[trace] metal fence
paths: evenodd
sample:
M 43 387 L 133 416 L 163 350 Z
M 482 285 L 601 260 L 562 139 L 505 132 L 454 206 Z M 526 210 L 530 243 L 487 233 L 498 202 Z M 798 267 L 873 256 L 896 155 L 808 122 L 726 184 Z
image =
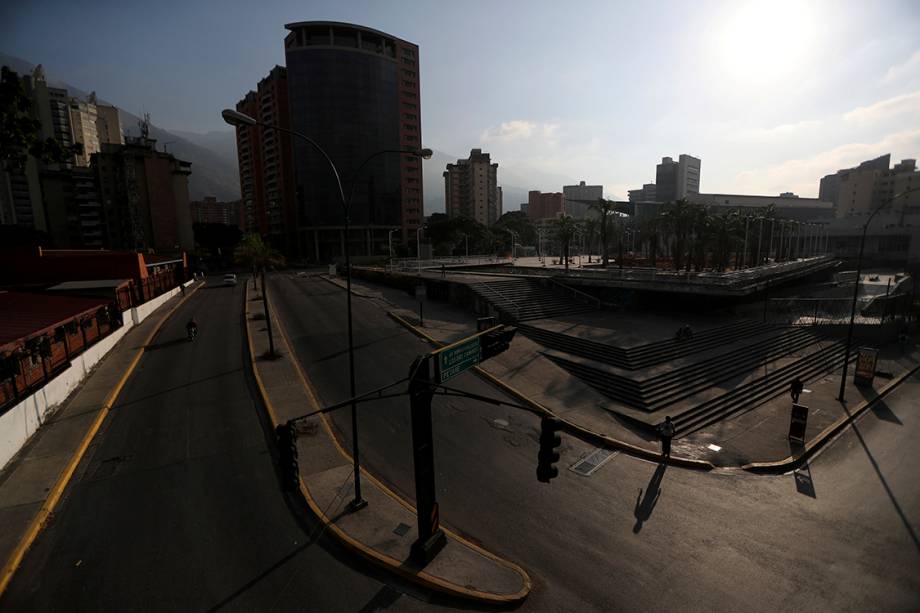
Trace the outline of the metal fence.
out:
M 849 324 L 852 307 L 852 298 L 814 298 L 792 297 L 790 298 L 773 298 L 768 300 L 765 306 L 765 320 L 769 323 L 792 325 L 810 325 Z M 856 324 L 880 325 L 889 321 L 909 318 L 912 296 L 908 295 L 883 296 L 861 296 L 857 301 L 854 320 Z

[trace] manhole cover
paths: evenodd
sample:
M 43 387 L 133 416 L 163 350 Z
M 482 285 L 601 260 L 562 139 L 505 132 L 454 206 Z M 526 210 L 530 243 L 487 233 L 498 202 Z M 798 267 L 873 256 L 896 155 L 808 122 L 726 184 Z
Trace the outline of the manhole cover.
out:
M 587 477 L 597 470 L 618 453 L 610 450 L 598 448 L 593 451 L 570 467 L 570 470 Z

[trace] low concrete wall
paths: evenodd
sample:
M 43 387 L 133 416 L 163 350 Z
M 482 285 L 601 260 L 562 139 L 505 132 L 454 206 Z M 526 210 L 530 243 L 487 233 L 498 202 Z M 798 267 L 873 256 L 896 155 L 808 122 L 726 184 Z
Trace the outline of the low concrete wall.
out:
M 22 447 L 48 417 L 64 402 L 95 366 L 124 336 L 133 327 L 145 319 L 160 306 L 181 291 L 177 287 L 138 307 L 130 309 L 130 318 L 127 311 L 123 315 L 124 325 L 73 359 L 69 367 L 59 373 L 45 385 L 0 416 L 0 466 L 4 466 Z

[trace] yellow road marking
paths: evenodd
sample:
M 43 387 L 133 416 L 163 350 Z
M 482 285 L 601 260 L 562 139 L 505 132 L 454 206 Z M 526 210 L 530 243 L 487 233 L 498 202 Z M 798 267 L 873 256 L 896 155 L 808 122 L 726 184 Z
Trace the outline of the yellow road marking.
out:
M 300 489 L 311 509 L 324 525 L 345 543 L 373 562 L 410 580 L 419 581 L 428 588 L 456 596 L 460 595 L 476 600 L 485 600 L 498 603 L 508 603 L 520 601 L 528 595 L 532 586 L 532 580 L 524 569 L 512 562 L 499 557 L 446 528 L 442 527 L 445 534 L 491 560 L 518 573 L 522 577 L 523 587 L 517 594 L 501 595 L 478 591 L 443 580 L 424 571 L 413 572 L 404 566 L 404 562 L 370 548 L 350 536 L 332 522 L 315 501 L 300 477 Z M 280 317 L 275 317 L 276 327 L 314 410 L 322 408 L 318 400 L 318 396 L 292 350 L 292 345 Z M 361 475 L 367 478 L 387 495 L 412 513 L 417 514 L 416 508 L 361 467 Z M 353 459 L 340 443 L 332 430 L 325 414 L 320 414 L 324 427 L 341 455 L 351 463 Z M 277 425 L 277 418 L 261 379 L 257 374 L 256 379 L 259 389 L 273 422 Z M 247 318 L 246 330 L 250 349 L 250 360 L 254 373 L 258 370 L 252 348 L 252 342 Z
M 140 359 L 146 348 L 163 325 L 176 310 L 197 291 L 200 285 L 195 287 L 165 314 L 151 332 L 143 344 L 138 350 L 128 367 L 113 390 L 108 395 L 96 417 L 56 483 L 51 489 L 48 496 L 0 573 L 0 598 L 3 595 L 26 553 L 43 528 L 47 519 L 54 509 L 94 437 Z

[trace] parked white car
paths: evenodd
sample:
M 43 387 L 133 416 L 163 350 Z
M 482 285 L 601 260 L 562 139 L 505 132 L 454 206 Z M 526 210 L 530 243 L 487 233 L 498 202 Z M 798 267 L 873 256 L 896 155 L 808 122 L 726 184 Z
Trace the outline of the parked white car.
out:
M 237 275 L 230 273 L 224 275 L 223 280 L 223 285 L 228 286 L 237 286 Z

